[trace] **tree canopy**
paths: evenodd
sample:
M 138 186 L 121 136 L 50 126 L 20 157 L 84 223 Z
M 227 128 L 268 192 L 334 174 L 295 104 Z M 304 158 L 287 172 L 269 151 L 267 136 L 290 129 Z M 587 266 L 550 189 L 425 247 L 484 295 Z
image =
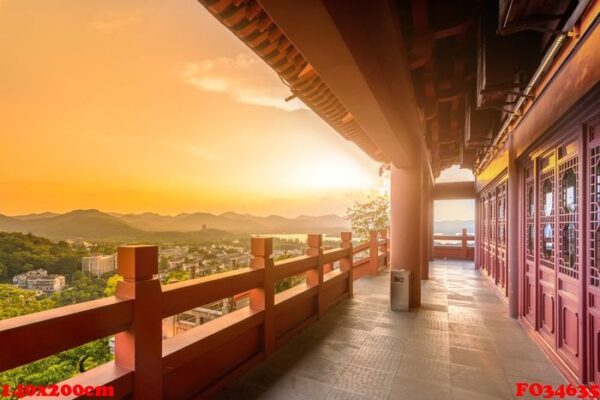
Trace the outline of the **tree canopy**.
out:
M 0 232 L 0 282 L 10 280 L 12 277 L 21 273 L 40 268 L 47 270 L 51 274 L 57 274 L 64 275 L 69 281 L 75 272 L 80 270 L 81 266 L 81 258 L 89 253 L 84 247 L 73 247 L 65 242 L 54 243 L 47 239 L 30 234 L 25 234 L 13 232 Z
M 347 210 L 346 217 L 351 223 L 353 234 L 356 239 L 363 240 L 369 239 L 370 231 L 389 229 L 390 222 L 389 211 L 389 198 L 387 194 L 383 194 L 373 198 L 371 198 L 364 202 L 356 202 Z
M 54 308 L 57 304 L 49 298 L 38 300 L 34 291 L 24 290 L 8 284 L 0 284 L 0 319 L 6 319 Z
M 103 338 L 37 361 L 0 373 L 0 382 L 14 387 L 18 384 L 46 385 L 56 383 L 67 379 L 81 371 L 90 369 L 110 361 L 113 357 L 108 344 L 108 338 Z M 18 288 L 7 284 L 0 284 L 0 319 L 4 319 L 46 310 L 56 307 L 99 298 L 104 296 L 103 280 L 94 278 L 80 273 L 74 281 L 74 289 L 68 292 L 56 293 L 51 297 L 38 299 L 35 292 Z

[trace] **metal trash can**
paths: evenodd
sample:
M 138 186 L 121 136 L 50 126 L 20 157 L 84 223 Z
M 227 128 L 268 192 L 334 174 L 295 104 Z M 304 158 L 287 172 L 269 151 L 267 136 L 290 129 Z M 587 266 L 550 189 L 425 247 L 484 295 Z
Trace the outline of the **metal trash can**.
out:
M 410 271 L 402 269 L 403 270 L 390 270 L 390 300 L 391 310 L 398 311 L 409 311 L 410 309 L 409 305 L 410 285 Z

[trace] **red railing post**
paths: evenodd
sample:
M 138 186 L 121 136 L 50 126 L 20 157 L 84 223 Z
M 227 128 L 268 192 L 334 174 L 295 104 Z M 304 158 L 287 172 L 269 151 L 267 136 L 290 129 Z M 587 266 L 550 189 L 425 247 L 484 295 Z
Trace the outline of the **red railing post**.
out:
M 251 250 L 252 258 L 250 262 L 250 268 L 264 269 L 263 287 L 252 289 L 250 292 L 250 308 L 254 310 L 262 310 L 264 313 L 263 345 L 264 355 L 267 356 L 274 351 L 276 342 L 275 334 L 274 301 L 274 288 L 275 284 L 274 277 L 274 262 L 272 257 L 273 245 L 273 240 L 269 237 L 253 237 L 251 240 Z
M 318 290 L 317 294 L 318 302 L 318 318 L 321 318 L 324 311 L 323 296 L 322 297 L 323 271 L 323 257 L 322 234 L 308 234 L 307 242 L 308 246 L 306 253 L 309 256 L 318 256 L 318 261 L 317 268 L 306 271 L 306 282 L 310 285 L 316 285 Z
M 379 252 L 378 235 L 378 231 L 370 231 L 369 262 L 369 275 L 378 275 L 378 260 Z
M 341 243 L 340 248 L 348 248 L 348 256 L 344 258 L 340 259 L 340 270 L 348 273 L 348 292 L 349 296 L 353 296 L 353 283 L 354 279 L 353 268 L 353 251 L 352 236 L 352 232 L 341 232 Z
M 388 250 L 389 246 L 388 239 L 388 233 L 387 229 L 384 229 L 379 231 L 380 238 L 386 242 L 381 246 L 381 250 L 382 250 L 385 257 L 383 266 L 387 266 L 389 262 L 388 257 Z
M 332 263 L 328 263 L 323 265 L 323 274 L 326 274 L 332 271 L 333 271 L 333 265 Z M 323 246 L 323 251 L 332 249 L 332 247 L 330 246 Z
M 123 281 L 118 282 L 115 295 L 119 297 L 133 299 L 133 319 L 129 329 L 116 335 L 115 340 L 115 364 L 134 371 L 133 399 L 159 399 L 163 397 L 162 378 L 162 294 L 159 280 L 154 275 L 158 273 L 158 246 L 123 246 L 118 248 L 118 274 L 123 277 Z
M 461 244 L 462 246 L 462 259 L 468 259 L 468 248 L 467 237 L 468 239 L 467 233 L 467 229 L 463 227 L 462 232 Z

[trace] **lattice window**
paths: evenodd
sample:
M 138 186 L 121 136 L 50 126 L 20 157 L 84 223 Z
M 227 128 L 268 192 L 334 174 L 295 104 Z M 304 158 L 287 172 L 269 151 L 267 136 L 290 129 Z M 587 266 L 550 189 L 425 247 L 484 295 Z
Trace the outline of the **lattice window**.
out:
M 555 179 L 554 168 L 540 174 L 539 181 L 540 182 L 538 206 L 539 214 L 539 239 L 538 244 L 539 264 L 547 268 L 554 269 L 554 256 L 555 252 L 554 245 L 554 189 L 555 185 L 554 180 Z
M 576 229 L 574 224 L 568 224 L 563 227 L 562 232 L 562 239 L 561 256 L 563 260 L 565 267 L 566 271 L 560 271 L 563 273 L 568 273 L 573 270 L 576 264 L 577 248 L 577 236 Z
M 525 186 L 526 226 L 525 238 L 526 244 L 526 250 L 525 252 L 527 259 L 534 261 L 535 256 L 535 242 L 536 238 L 535 231 L 535 216 L 536 208 L 534 182 L 533 169 L 530 165 L 526 170 L 525 174 L 526 178 Z
M 553 215 L 554 209 L 554 186 L 553 177 L 549 178 L 543 180 L 542 193 L 542 215 L 545 217 L 549 217 Z
M 499 185 L 497 193 L 497 210 L 496 214 L 497 216 L 496 220 L 497 230 L 497 244 L 503 247 L 505 246 L 506 234 L 506 188 L 504 183 Z
M 486 242 L 489 238 L 489 201 L 487 197 L 488 196 L 484 196 L 484 239 Z
M 490 240 L 493 242 L 497 241 L 496 240 L 496 198 L 494 194 L 492 194 L 490 198 Z
M 528 223 L 527 236 L 527 256 L 529 259 L 533 259 L 533 257 L 535 249 L 535 225 L 531 223 Z
M 559 213 L 559 228 L 560 232 L 559 241 L 559 254 L 558 265 L 559 272 L 566 275 L 574 278 L 578 278 L 579 263 L 578 256 L 578 231 L 579 217 L 577 212 L 578 192 L 578 157 L 574 156 L 559 165 L 559 205 L 558 209 Z
M 554 233 L 553 224 L 549 223 L 542 226 L 542 256 L 544 260 L 550 261 L 553 259 L 554 251 Z
M 527 185 L 527 218 L 534 218 L 535 216 L 535 204 L 534 191 L 533 182 L 532 180 L 527 182 L 526 187 Z
M 590 253 L 590 286 L 600 287 L 600 145 L 590 145 L 589 150 L 589 170 L 590 184 L 589 188 L 590 198 L 590 227 L 589 231 L 590 235 L 589 249 Z

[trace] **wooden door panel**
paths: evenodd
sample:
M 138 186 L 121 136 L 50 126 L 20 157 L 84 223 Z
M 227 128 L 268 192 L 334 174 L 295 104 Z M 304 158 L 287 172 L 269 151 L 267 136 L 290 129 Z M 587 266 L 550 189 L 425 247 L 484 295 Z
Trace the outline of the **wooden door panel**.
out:
M 540 331 L 548 342 L 554 347 L 555 337 L 555 305 L 554 288 L 541 285 L 540 288 Z

